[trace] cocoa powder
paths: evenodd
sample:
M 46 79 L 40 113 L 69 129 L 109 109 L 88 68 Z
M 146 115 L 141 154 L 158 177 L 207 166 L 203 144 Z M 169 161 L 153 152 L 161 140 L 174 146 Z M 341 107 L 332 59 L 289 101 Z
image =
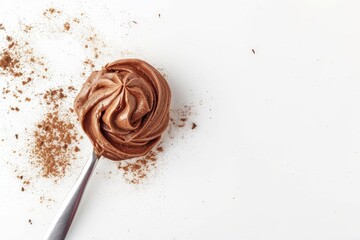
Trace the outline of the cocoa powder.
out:
M 181 128 L 185 126 L 187 124 L 188 118 L 192 113 L 192 107 L 194 107 L 189 105 L 185 105 L 179 108 L 174 108 L 170 110 L 170 120 L 171 124 L 177 127 Z
M 40 57 L 35 54 L 33 49 L 25 38 L 26 37 L 15 39 L 17 38 L 8 35 L 4 36 L 3 35 L 4 41 L 8 44 L 0 50 L 0 75 L 7 77 L 6 86 L 2 88 L 3 99 L 5 99 L 10 92 L 19 102 L 23 101 L 18 96 L 24 93 L 28 88 L 26 85 L 30 83 L 34 78 L 38 78 L 47 79 L 47 75 L 43 71 L 42 66 L 44 66 L 43 57 Z
M 54 8 L 50 8 L 46 9 L 43 13 L 43 16 L 48 17 L 48 18 L 56 14 L 60 14 L 61 12 L 61 11 Z
M 143 182 L 147 177 L 151 171 L 157 168 L 157 165 L 156 165 L 158 157 L 158 153 L 163 151 L 163 148 L 160 146 L 155 149 L 151 151 L 145 156 L 140 158 L 121 161 L 118 165 L 118 169 L 119 169 L 123 172 L 123 176 L 126 182 L 130 184 L 139 184 Z
M 63 100 L 67 98 L 65 91 L 62 87 L 58 89 L 47 90 L 43 95 L 43 99 L 48 107 L 48 111 L 44 116 L 44 117 L 37 125 L 37 129 L 34 130 L 33 137 L 34 135 L 32 146 L 32 163 L 37 167 L 41 169 L 41 175 L 44 177 L 53 177 L 58 178 L 64 176 L 67 168 L 76 157 L 76 153 L 80 151 L 80 149 L 77 145 L 80 139 L 75 127 L 70 121 L 68 113 L 62 113 L 61 109 Z M 66 89 L 75 89 L 72 85 Z
M 67 31 L 71 30 L 70 29 L 70 23 L 66 22 L 65 24 L 64 22 L 64 29 Z

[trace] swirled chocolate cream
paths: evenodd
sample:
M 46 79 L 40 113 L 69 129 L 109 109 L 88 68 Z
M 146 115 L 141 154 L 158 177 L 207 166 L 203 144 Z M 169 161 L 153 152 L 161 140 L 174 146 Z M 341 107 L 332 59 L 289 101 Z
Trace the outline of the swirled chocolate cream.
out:
M 169 111 L 171 96 L 171 92 L 168 83 L 160 73 L 153 67 L 149 64 L 139 59 L 123 59 L 108 64 L 99 71 L 94 71 L 87 79 L 75 100 L 75 110 L 83 129 L 91 141 L 97 154 L 113 160 L 123 160 L 135 157 L 139 157 L 147 154 L 159 141 L 163 132 L 167 128 L 169 120 Z

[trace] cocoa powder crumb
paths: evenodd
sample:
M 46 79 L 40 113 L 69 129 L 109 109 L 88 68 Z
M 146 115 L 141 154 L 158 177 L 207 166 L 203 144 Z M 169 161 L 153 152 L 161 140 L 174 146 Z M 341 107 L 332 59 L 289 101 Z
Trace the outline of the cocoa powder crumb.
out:
M 0 30 L 5 30 L 5 28 L 3 24 L 0 24 Z
M 19 112 L 21 110 L 17 107 L 11 107 L 9 108 L 13 111 L 15 111 Z
M 89 59 L 86 59 L 84 62 L 84 64 L 88 65 L 92 68 L 96 67 L 95 66 L 93 62 Z
M 50 9 L 46 9 L 43 13 L 44 16 L 47 16 L 55 14 L 55 13 L 59 14 L 62 12 L 59 10 L 54 9 L 56 8 L 48 8 Z
M 30 102 L 32 100 L 28 97 L 26 97 L 25 100 L 26 102 Z
M 66 22 L 65 24 L 64 22 L 64 29 L 67 31 L 71 30 L 70 29 L 70 23 Z
M 15 43 L 13 42 L 8 45 L 8 49 L 11 49 L 14 45 L 15 47 Z
M 40 196 L 39 201 L 40 199 L 40 203 L 51 202 L 55 202 L 55 200 L 51 198 L 47 198 L 44 196 Z
M 24 192 L 25 191 L 24 187 L 21 187 L 21 191 Z
M 75 146 L 74 150 L 75 152 L 79 152 L 80 150 L 81 149 L 77 146 Z
M 255 50 L 253 49 L 252 48 L 252 53 L 255 54 Z
M 0 60 L 0 67 L 4 68 L 2 69 L 7 69 L 11 64 L 13 60 L 9 54 L 8 52 L 5 52 L 1 55 L 3 55 L 1 59 Z
M 23 31 L 26 33 L 28 33 L 32 30 L 33 26 L 29 25 L 24 25 L 24 27 Z
M 32 224 L 32 220 L 30 219 L 29 218 L 28 222 L 31 226 Z
M 196 123 L 192 123 L 192 125 L 191 129 L 195 129 L 197 126 L 197 124 Z
M 15 134 L 15 138 L 18 139 L 18 134 Z

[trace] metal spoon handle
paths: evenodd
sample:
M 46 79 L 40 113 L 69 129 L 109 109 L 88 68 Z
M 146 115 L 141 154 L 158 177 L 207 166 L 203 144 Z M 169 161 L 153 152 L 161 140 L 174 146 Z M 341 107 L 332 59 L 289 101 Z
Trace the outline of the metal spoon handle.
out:
M 61 240 L 65 239 L 67 233 L 71 225 L 73 219 L 75 215 L 84 191 L 93 171 L 99 159 L 93 151 L 78 179 L 68 194 L 61 207 L 58 211 L 55 218 L 51 224 L 43 240 Z

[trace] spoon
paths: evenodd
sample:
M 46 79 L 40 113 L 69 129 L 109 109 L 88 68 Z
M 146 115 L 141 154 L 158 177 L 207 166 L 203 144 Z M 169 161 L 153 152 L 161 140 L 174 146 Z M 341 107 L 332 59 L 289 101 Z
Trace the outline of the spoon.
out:
M 84 191 L 95 167 L 99 159 L 99 157 L 95 153 L 94 150 L 91 155 L 87 161 L 84 168 L 81 173 L 79 177 L 72 188 L 58 211 L 56 216 L 48 229 L 47 233 L 45 235 L 44 240 L 63 240 L 66 236 L 69 229 L 74 218 L 82 197 Z

